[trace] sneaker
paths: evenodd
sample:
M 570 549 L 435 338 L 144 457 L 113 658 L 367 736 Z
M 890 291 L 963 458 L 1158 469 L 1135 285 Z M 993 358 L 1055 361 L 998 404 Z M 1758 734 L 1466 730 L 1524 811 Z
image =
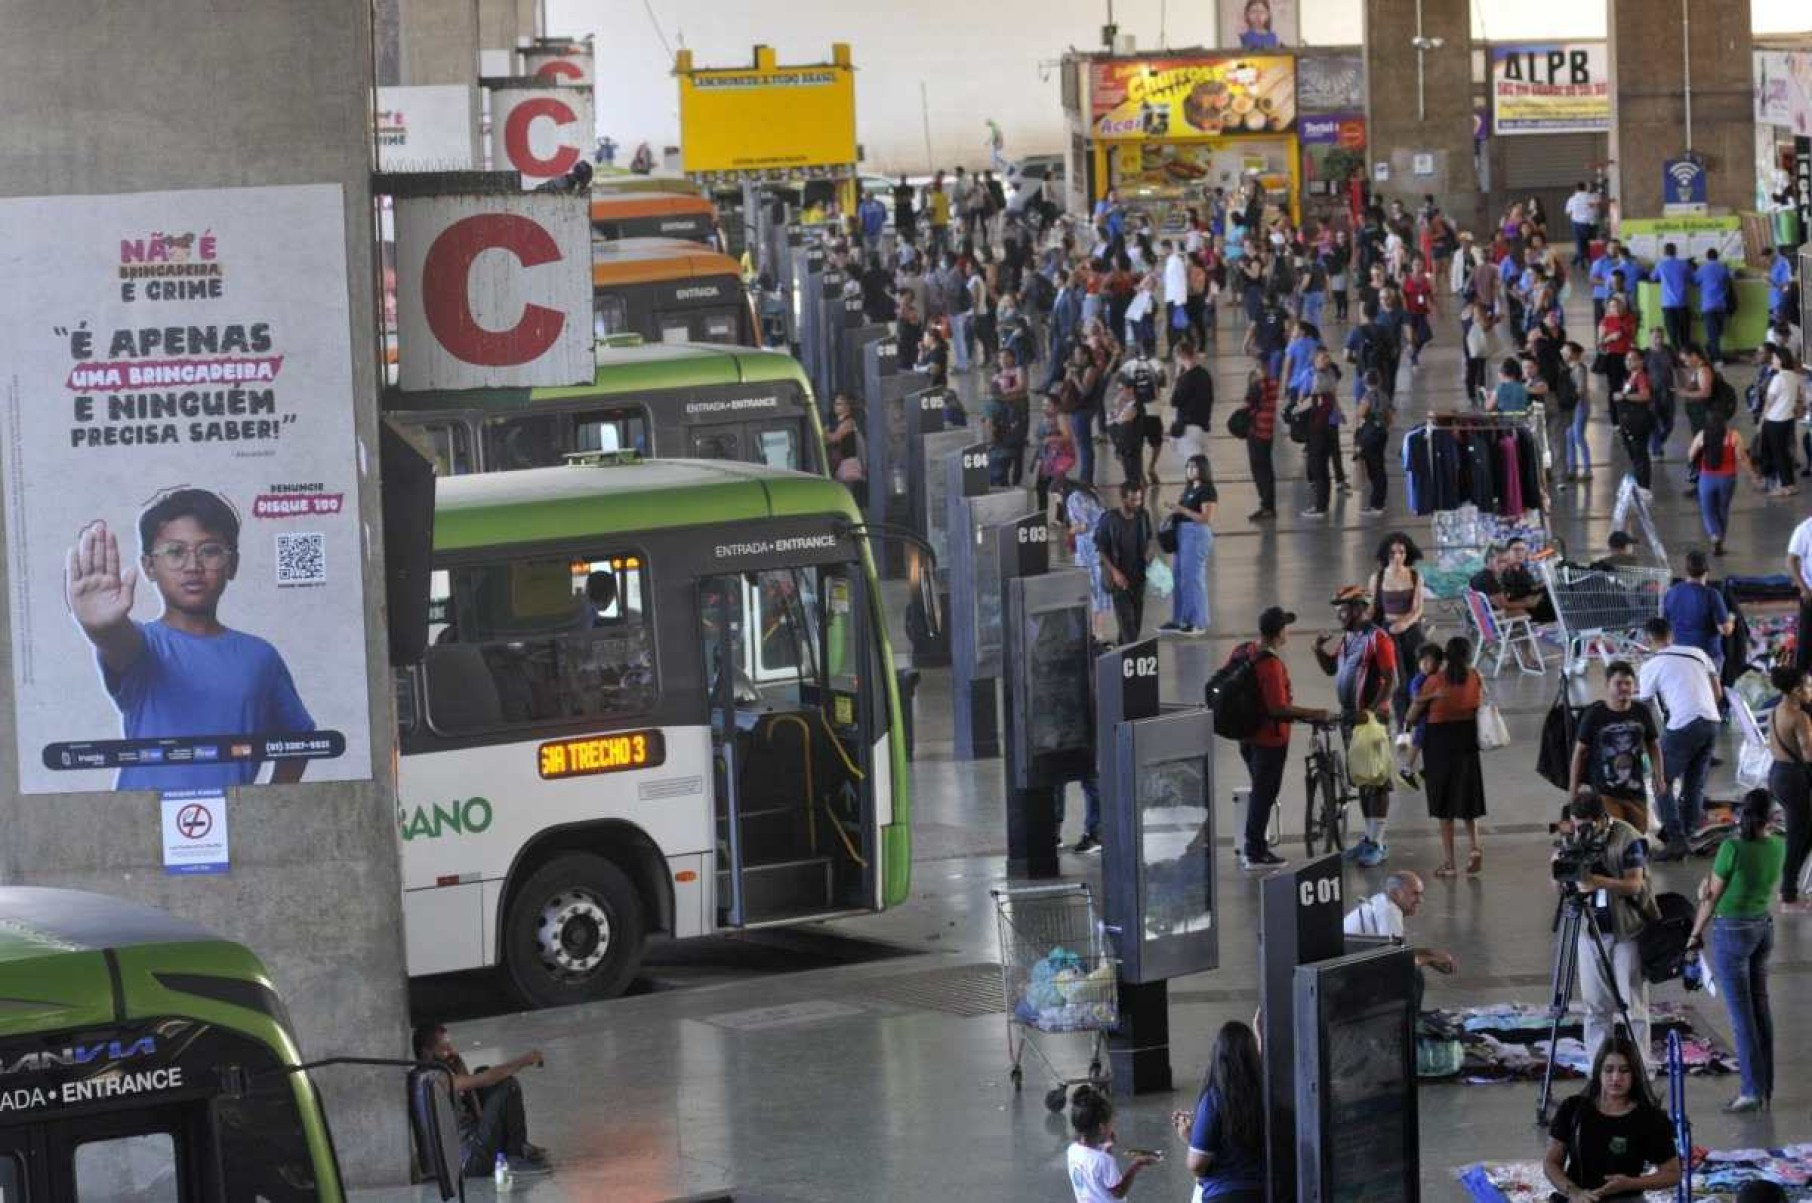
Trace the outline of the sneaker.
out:
M 1343 861 L 1358 861 L 1372 846 L 1369 838 L 1361 836 L 1360 840 L 1343 850 L 1341 855 Z
M 1307 518 L 1326 518 L 1328 515 L 1328 511 L 1323 509 L 1309 509 L 1301 512 L 1301 516 Z
M 1728 1114 L 1741 1114 L 1750 1113 L 1762 1110 L 1764 1106 L 1762 1100 L 1754 1096 L 1739 1094 L 1721 1109 Z
M 1093 834 L 1085 834 L 1071 847 L 1071 852 L 1075 854 L 1089 854 L 1099 852 L 1101 847 L 1100 841 Z
M 543 1147 L 524 1141 L 522 1148 L 522 1157 L 528 1160 L 539 1162 L 545 1164 L 549 1161 L 548 1151 Z
M 523 1177 L 547 1175 L 552 1172 L 551 1166 L 544 1160 L 537 1160 L 524 1157 L 508 1157 L 507 1162 L 511 1175 L 517 1177 Z
M 1273 519 L 1277 516 L 1275 509 L 1261 508 L 1248 515 L 1248 522 L 1255 522 L 1268 519 Z
M 1376 867 L 1388 858 L 1389 852 L 1387 846 L 1365 841 L 1362 845 L 1361 850 L 1355 859 L 1359 866 L 1367 868 Z
M 1255 853 L 1248 853 L 1245 858 L 1248 867 L 1273 868 L 1284 866 L 1289 863 L 1287 859 L 1278 854 L 1272 848 L 1265 848 Z
M 1160 624 L 1159 630 L 1168 632 L 1187 631 L 1186 627 L 1174 621 L 1171 621 Z
M 1384 514 L 1385 510 L 1381 508 L 1375 508 L 1368 505 L 1361 507 L 1358 511 L 1359 515 L 1364 517 L 1377 516 Z
M 1423 787 L 1423 781 L 1420 773 L 1408 768 L 1404 768 L 1399 771 L 1399 777 L 1409 789 L 1420 791 Z

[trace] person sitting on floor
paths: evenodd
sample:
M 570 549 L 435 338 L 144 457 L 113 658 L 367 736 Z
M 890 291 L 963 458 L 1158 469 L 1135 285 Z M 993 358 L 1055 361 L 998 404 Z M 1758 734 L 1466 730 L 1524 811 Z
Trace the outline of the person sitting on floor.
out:
M 549 1173 L 546 1150 L 528 1142 L 521 1086 L 516 1077 L 522 1069 L 546 1064 L 538 1049 L 499 1065 L 470 1070 L 454 1048 L 443 1024 L 427 1023 L 414 1029 L 413 1048 L 418 1063 L 443 1065 L 451 1072 L 460 1138 L 463 1177 L 490 1177 L 498 1155 L 503 1154 L 513 1175 Z

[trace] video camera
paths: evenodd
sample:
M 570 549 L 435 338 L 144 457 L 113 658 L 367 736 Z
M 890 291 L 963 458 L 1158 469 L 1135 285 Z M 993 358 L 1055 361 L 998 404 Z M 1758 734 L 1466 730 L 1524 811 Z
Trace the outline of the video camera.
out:
M 1593 873 L 1605 873 L 1609 830 L 1587 822 L 1574 821 L 1549 825 L 1549 833 L 1557 837 L 1553 843 L 1555 854 L 1551 862 L 1551 872 L 1554 881 L 1571 890 L 1578 890 Z

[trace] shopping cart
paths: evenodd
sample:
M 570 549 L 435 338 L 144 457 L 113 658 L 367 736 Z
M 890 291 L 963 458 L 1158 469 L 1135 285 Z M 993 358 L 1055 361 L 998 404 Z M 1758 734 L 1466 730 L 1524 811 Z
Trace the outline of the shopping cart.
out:
M 1605 663 L 1643 651 L 1642 626 L 1661 613 L 1662 597 L 1672 580 L 1668 569 L 1635 567 L 1589 568 L 1559 560 L 1546 560 L 1538 564 L 1554 608 L 1563 644 L 1563 673 L 1581 673 L 1593 657 Z
M 1007 1016 L 1007 1043 L 1015 1092 L 1023 1087 L 1022 1058 L 1028 1047 L 1057 1083 L 1044 1097 L 1047 1109 L 1061 1112 L 1070 1086 L 1084 1081 L 1107 1087 L 1112 1077 L 1102 1058 L 1106 1032 L 1118 1024 L 1117 962 L 1107 951 L 1105 933 L 1097 918 L 1091 890 L 1083 883 L 992 890 L 997 912 Z M 1093 1033 L 1087 1078 L 1063 1078 L 1031 1034 Z

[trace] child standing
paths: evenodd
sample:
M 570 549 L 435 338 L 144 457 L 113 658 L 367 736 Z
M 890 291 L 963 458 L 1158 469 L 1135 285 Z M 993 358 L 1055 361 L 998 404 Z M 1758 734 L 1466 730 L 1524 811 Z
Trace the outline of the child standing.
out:
M 1140 1170 L 1156 1161 L 1156 1157 L 1145 1153 L 1134 1154 L 1122 1172 L 1111 1150 L 1115 1139 L 1112 1104 L 1105 1094 L 1085 1083 L 1072 1092 L 1070 1117 L 1076 1136 L 1067 1153 L 1067 1168 L 1076 1203 L 1108 1203 L 1125 1198 Z
M 1399 776 L 1411 790 L 1421 790 L 1420 758 L 1428 719 L 1425 712 L 1411 730 L 1400 733 L 1397 738 L 1398 747 L 1403 754 L 1403 762 Z M 1438 673 L 1444 661 L 1444 651 L 1440 645 L 1431 642 L 1420 645 L 1417 654 L 1417 669 L 1409 688 L 1409 695 L 1412 699 L 1418 696 L 1424 682 Z

